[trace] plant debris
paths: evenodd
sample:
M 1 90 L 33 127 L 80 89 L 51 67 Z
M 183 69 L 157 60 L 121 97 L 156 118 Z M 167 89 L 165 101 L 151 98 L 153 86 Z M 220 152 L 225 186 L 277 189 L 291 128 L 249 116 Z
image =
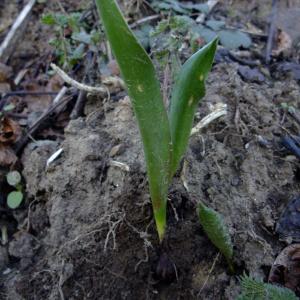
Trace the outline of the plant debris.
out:
M 298 293 L 300 292 L 300 244 L 293 244 L 283 249 L 281 253 L 279 254 L 274 262 L 269 275 L 269 282 L 274 283 L 280 284 Z

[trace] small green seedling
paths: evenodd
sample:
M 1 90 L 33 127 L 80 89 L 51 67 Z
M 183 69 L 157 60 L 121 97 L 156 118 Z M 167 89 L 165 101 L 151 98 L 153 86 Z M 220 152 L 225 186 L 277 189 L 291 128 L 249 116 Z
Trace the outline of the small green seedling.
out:
M 50 40 L 49 44 L 55 47 L 55 53 L 59 64 L 67 68 L 71 68 L 84 58 L 88 49 L 92 51 L 96 51 L 96 47 L 95 47 L 101 38 L 98 31 L 91 29 L 86 22 L 82 21 L 82 13 L 76 13 L 67 14 L 57 13 L 50 13 L 43 16 L 41 20 L 43 24 L 52 27 L 55 37 Z M 70 34 L 66 35 L 69 30 Z
M 0 112 L 0 119 L 3 119 L 6 115 L 8 113 L 14 110 L 15 109 L 15 105 L 10 103 L 10 104 L 5 105 Z
M 229 232 L 225 224 L 221 215 L 214 210 L 206 206 L 201 202 L 198 205 L 198 213 L 200 222 L 205 232 L 209 238 L 212 243 L 217 247 L 224 256 L 229 266 L 230 271 L 234 274 L 234 269 L 232 261 L 233 255 L 233 248 L 230 237 Z
M 190 57 L 181 68 L 173 88 L 169 112 L 165 108 L 159 82 L 156 76 L 154 65 L 146 52 L 135 37 L 125 21 L 117 4 L 114 0 L 97 0 L 96 2 L 101 19 L 113 52 L 118 63 L 128 91 L 138 123 L 143 143 L 147 167 L 147 171 L 155 221 L 160 241 L 164 238 L 166 223 L 166 209 L 168 188 L 186 150 L 195 114 L 199 101 L 205 94 L 205 81 L 212 66 L 218 40 L 215 39 Z M 223 238 L 222 233 L 219 238 Z
M 17 171 L 10 171 L 6 176 L 6 177 L 8 184 L 16 188 L 16 191 L 13 191 L 8 194 L 7 199 L 7 204 L 9 208 L 14 209 L 18 207 L 19 207 L 22 202 L 23 198 L 23 195 L 21 181 L 21 176 L 19 172 Z
M 240 281 L 242 292 L 237 298 L 236 300 L 293 300 L 297 300 L 298 298 L 293 291 L 289 289 L 270 284 L 264 283 L 263 281 L 251 278 L 245 274 L 240 277 Z

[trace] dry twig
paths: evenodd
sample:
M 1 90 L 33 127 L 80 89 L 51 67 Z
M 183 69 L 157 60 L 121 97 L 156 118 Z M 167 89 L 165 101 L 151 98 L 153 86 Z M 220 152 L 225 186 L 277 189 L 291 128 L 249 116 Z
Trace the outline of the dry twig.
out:
M 15 49 L 17 42 L 22 36 L 27 26 L 26 25 L 29 19 L 31 12 L 36 1 L 37 0 L 30 0 L 18 16 L 10 30 L 6 36 L 0 47 L 0 60 L 6 63 L 12 54 Z
M 271 54 L 272 50 L 274 37 L 276 32 L 276 26 L 275 22 L 276 20 L 278 8 L 278 0 L 273 0 L 272 3 L 272 9 L 271 20 L 269 30 L 267 45 L 266 52 L 266 58 L 265 56 L 266 63 L 269 63 L 271 58 Z

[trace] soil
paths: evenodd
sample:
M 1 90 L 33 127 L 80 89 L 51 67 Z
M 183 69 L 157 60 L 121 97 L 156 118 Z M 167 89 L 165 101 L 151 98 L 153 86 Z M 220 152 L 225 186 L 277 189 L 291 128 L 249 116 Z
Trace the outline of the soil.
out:
M 141 141 L 129 99 L 121 95 L 115 99 L 90 98 L 85 107 L 85 116 L 70 121 L 64 132 L 64 140 L 41 140 L 28 144 L 22 154 L 23 174 L 26 184 L 27 206 L 16 211 L 12 217 L 22 230 L 16 230 L 7 247 L 0 247 L 1 254 L 0 299 L 20 300 L 27 299 L 235 299 L 240 292 L 238 276 L 245 272 L 259 278 L 267 279 L 273 263 L 288 241 L 281 241 L 275 230 L 277 221 L 290 199 L 298 195 L 300 191 L 299 160 L 284 149 L 280 142 L 287 133 L 300 134 L 300 125 L 280 107 L 282 102 L 299 109 L 300 84 L 287 74 L 271 74 L 267 68 L 259 68 L 265 78 L 257 83 L 243 79 L 239 71 L 240 65 L 234 62 L 228 63 L 221 60 L 214 65 L 207 82 L 207 93 L 198 109 L 195 124 L 212 111 L 211 106 L 220 103 L 227 104 L 227 115 L 216 120 L 199 133 L 191 137 L 190 144 L 181 169 L 175 177 L 169 193 L 167 238 L 163 245 L 159 245 L 152 214 Z M 205 235 L 199 223 L 196 211 L 196 203 L 200 200 L 221 213 L 230 230 L 234 248 L 235 275 L 229 274 L 226 262 Z M 47 159 L 59 148 L 63 149 L 62 155 L 47 167 Z M 170 276 L 160 271 L 162 263 L 169 270 Z

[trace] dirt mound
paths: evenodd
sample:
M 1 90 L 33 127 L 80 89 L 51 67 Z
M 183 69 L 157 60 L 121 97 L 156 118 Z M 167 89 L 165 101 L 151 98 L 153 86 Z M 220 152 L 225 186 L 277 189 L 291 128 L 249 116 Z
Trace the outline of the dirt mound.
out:
M 283 154 L 278 141 L 284 130 L 300 129 L 291 120 L 283 119 L 279 102 L 295 104 L 300 95 L 298 85 L 290 80 L 257 84 L 244 83 L 238 74 L 238 66 L 234 64 L 217 64 L 208 79 L 207 94 L 199 109 L 196 122 L 207 114 L 211 104 L 226 103 L 228 107 L 228 114 L 212 124 L 202 132 L 192 137 L 181 175 L 176 177 L 170 191 L 167 241 L 163 248 L 159 246 L 153 220 L 141 144 L 129 100 L 125 98 L 118 101 L 97 99 L 86 106 L 87 117 L 71 121 L 65 132 L 65 140 L 62 145 L 52 142 L 43 142 L 34 147 L 29 144 L 24 155 L 24 174 L 32 203 L 29 212 L 29 231 L 18 234 L 9 249 L 9 254 L 15 258 L 14 266 L 5 278 L 6 293 L 10 299 L 234 299 L 238 292 L 237 278 L 228 275 L 226 263 L 202 232 L 195 210 L 196 200 L 201 200 L 221 213 L 229 226 L 235 247 L 235 262 L 238 270 L 245 269 L 255 276 L 266 277 L 273 262 L 283 245 L 275 234 L 275 224 L 288 200 L 299 191 L 298 163 Z M 176 276 L 168 281 L 160 280 L 157 268 L 159 258 L 166 253 Z M 46 168 L 46 159 L 61 146 L 64 150 L 62 155 Z M 270 144 L 261 143 L 262 138 Z

